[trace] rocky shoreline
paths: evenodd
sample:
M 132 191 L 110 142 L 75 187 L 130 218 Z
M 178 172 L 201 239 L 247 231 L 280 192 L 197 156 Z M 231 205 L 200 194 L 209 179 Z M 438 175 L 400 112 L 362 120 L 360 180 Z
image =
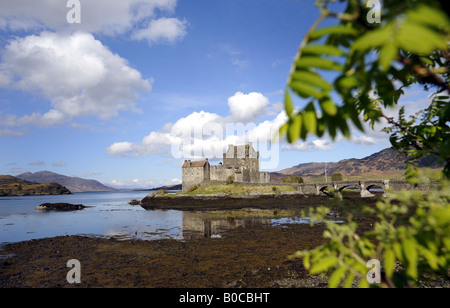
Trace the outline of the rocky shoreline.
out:
M 308 224 L 254 225 L 232 229 L 225 232 L 223 236 L 215 238 L 196 238 L 181 240 L 170 239 L 146 241 L 140 240 L 130 240 L 122 241 L 97 237 L 75 236 L 63 236 L 8 244 L 0 247 L 0 288 L 103 288 L 107 287 L 134 288 L 287 288 L 298 287 L 317 288 L 328 287 L 327 277 L 311 276 L 303 266 L 302 260 L 289 258 L 295 251 L 312 249 L 326 242 L 323 236 L 325 225 L 319 223 L 312 226 Z M 81 284 L 70 284 L 66 279 L 69 269 L 66 264 L 73 258 L 81 263 Z M 357 219 L 359 233 L 371 230 L 376 221 L 375 217 L 361 217 Z M 448 282 L 441 279 L 421 283 L 420 287 L 450 287 Z M 327 198 L 321 197 L 322 202 Z
M 224 210 L 230 210 L 247 208 L 264 209 L 270 209 L 274 208 L 281 209 L 290 209 L 294 208 L 299 209 L 313 205 L 324 204 L 331 199 L 329 196 L 306 195 L 298 192 L 285 193 L 277 194 L 259 194 L 237 195 L 232 195 L 220 193 L 216 194 L 192 195 L 178 195 L 174 196 L 151 194 L 141 200 L 141 206 L 147 210 L 174 210 L 197 211 Z
M 326 287 L 328 283 L 319 277 L 311 277 L 303 267 L 301 260 L 290 260 L 288 256 L 298 250 L 312 248 L 322 243 L 323 225 L 311 227 L 307 224 L 281 227 L 259 226 L 231 230 L 222 238 L 194 239 L 185 241 L 171 240 L 137 241 L 121 241 L 93 237 L 71 236 L 41 239 L 5 245 L 0 254 L 7 256 L 0 259 L 0 288 L 71 288 L 75 287 L 90 288 L 118 287 L 123 288 L 243 288 L 318 287 Z M 81 284 L 69 284 L 65 278 L 69 270 L 66 266 L 70 259 L 80 260 L 81 266 Z

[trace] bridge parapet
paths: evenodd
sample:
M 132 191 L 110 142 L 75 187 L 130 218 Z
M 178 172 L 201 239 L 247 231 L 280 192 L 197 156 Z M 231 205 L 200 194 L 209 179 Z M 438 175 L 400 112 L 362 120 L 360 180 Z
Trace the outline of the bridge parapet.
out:
M 321 183 L 301 184 L 296 186 L 298 190 L 305 194 L 313 194 L 320 195 L 321 193 L 325 193 L 326 188 L 331 188 L 340 193 L 343 189 L 348 188 L 354 188 L 360 191 L 361 197 L 372 197 L 375 195 L 370 192 L 371 188 L 377 187 L 383 189 L 383 196 L 387 196 L 388 191 L 398 191 L 405 190 L 418 189 L 425 192 L 430 190 L 430 185 L 423 185 L 415 186 L 411 184 L 404 180 L 365 180 L 363 181 L 347 181 L 333 182 Z
M 416 185 L 411 184 L 405 180 L 366 180 L 358 181 L 345 181 L 321 183 L 291 184 L 294 188 L 304 194 L 316 194 L 314 195 L 326 194 L 325 189 L 330 188 L 336 191 L 340 194 L 344 188 L 353 188 L 360 191 L 361 198 L 375 196 L 370 191 L 373 187 L 383 189 L 383 196 L 386 197 L 389 192 L 395 192 L 405 190 L 417 190 L 425 192 L 435 189 L 438 184 L 435 183 Z

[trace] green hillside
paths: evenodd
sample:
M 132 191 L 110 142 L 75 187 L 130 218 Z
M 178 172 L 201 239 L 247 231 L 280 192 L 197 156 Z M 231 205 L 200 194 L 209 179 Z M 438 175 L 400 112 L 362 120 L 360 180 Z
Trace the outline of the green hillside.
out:
M 0 175 L 0 196 L 14 196 L 37 195 L 49 195 L 70 194 L 71 192 L 65 187 L 61 185 L 56 183 L 46 184 L 38 184 L 30 182 L 8 175 Z

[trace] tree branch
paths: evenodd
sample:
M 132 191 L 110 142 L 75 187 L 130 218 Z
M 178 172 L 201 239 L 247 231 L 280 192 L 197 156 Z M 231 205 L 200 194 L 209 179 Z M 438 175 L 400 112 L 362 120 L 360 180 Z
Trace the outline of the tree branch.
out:
M 381 114 L 388 122 L 388 123 L 392 124 L 397 127 L 404 132 L 413 138 L 417 141 L 421 141 L 421 139 L 416 135 L 409 131 L 407 128 L 400 124 L 396 122 L 391 118 L 388 117 L 381 108 L 381 107 L 378 106 L 379 110 Z M 417 144 L 412 144 L 413 146 L 419 150 L 420 150 L 424 149 Z

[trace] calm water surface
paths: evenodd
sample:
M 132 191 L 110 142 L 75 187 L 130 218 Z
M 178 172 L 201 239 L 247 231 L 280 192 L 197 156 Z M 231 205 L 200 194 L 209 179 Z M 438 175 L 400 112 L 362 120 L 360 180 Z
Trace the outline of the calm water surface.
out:
M 132 206 L 127 203 L 133 199 L 141 200 L 150 192 L 130 191 L 119 191 L 117 192 L 83 193 L 77 193 L 70 195 L 10 197 L 0 197 L 0 245 L 7 243 L 50 237 L 70 235 L 80 235 L 95 236 L 125 240 L 151 240 L 171 238 L 181 240 L 196 238 L 220 237 L 223 232 L 229 229 L 257 224 L 277 225 L 295 223 L 308 223 L 308 221 L 294 216 L 290 218 L 269 217 L 251 218 L 220 216 L 212 216 L 204 213 L 176 211 L 148 211 L 139 206 Z M 60 203 L 82 204 L 89 207 L 82 210 L 63 212 L 35 210 L 37 206 L 44 203 Z
M 139 206 L 132 206 L 127 203 L 133 199 L 142 200 L 149 192 L 120 191 L 118 192 L 84 193 L 77 193 L 70 195 L 10 197 L 0 197 L 0 243 L 21 241 L 33 239 L 66 235 L 85 235 L 109 237 L 114 237 L 120 239 L 143 239 L 182 238 L 182 212 L 176 211 L 147 211 Z M 61 212 L 36 210 L 37 206 L 43 203 L 56 203 L 61 202 L 85 205 L 89 208 L 77 211 Z

